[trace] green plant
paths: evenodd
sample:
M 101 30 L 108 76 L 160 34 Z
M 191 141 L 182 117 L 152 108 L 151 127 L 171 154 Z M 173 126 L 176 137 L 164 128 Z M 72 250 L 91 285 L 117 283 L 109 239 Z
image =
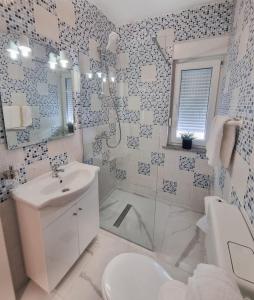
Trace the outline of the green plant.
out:
M 187 140 L 194 140 L 195 138 L 193 133 L 192 133 L 186 132 L 188 133 L 181 134 L 181 138 Z

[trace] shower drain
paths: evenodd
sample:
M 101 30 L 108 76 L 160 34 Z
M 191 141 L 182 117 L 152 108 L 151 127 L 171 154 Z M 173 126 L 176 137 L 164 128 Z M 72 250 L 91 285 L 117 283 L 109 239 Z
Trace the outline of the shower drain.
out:
M 129 204 L 128 203 L 122 212 L 113 225 L 114 226 L 118 228 L 121 224 L 131 208 L 132 208 L 132 205 Z

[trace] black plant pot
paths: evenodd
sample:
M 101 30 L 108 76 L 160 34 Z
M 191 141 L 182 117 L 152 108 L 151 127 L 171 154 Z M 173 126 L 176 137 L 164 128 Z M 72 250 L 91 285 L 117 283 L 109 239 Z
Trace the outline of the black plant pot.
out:
M 184 139 L 183 137 L 182 142 L 182 148 L 185 149 L 191 149 L 192 147 L 192 140 L 190 139 Z

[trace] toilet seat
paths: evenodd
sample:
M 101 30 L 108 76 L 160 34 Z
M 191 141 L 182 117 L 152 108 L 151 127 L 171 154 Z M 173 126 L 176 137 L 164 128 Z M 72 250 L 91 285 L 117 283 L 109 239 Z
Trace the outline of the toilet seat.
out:
M 108 264 L 104 272 L 102 280 L 102 291 L 104 300 L 154 300 L 158 297 L 160 287 L 171 278 L 165 270 L 155 261 L 151 258 L 147 256 L 134 253 L 125 253 L 117 256 Z

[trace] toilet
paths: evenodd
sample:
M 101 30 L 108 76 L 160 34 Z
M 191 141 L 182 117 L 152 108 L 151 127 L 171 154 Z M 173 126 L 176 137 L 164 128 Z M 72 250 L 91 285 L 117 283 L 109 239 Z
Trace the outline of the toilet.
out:
M 154 300 L 158 298 L 159 290 L 163 284 L 172 279 L 164 269 L 155 261 L 151 258 L 147 256 L 134 253 L 125 253 L 117 256 L 107 265 L 102 278 L 102 292 L 104 300 Z

